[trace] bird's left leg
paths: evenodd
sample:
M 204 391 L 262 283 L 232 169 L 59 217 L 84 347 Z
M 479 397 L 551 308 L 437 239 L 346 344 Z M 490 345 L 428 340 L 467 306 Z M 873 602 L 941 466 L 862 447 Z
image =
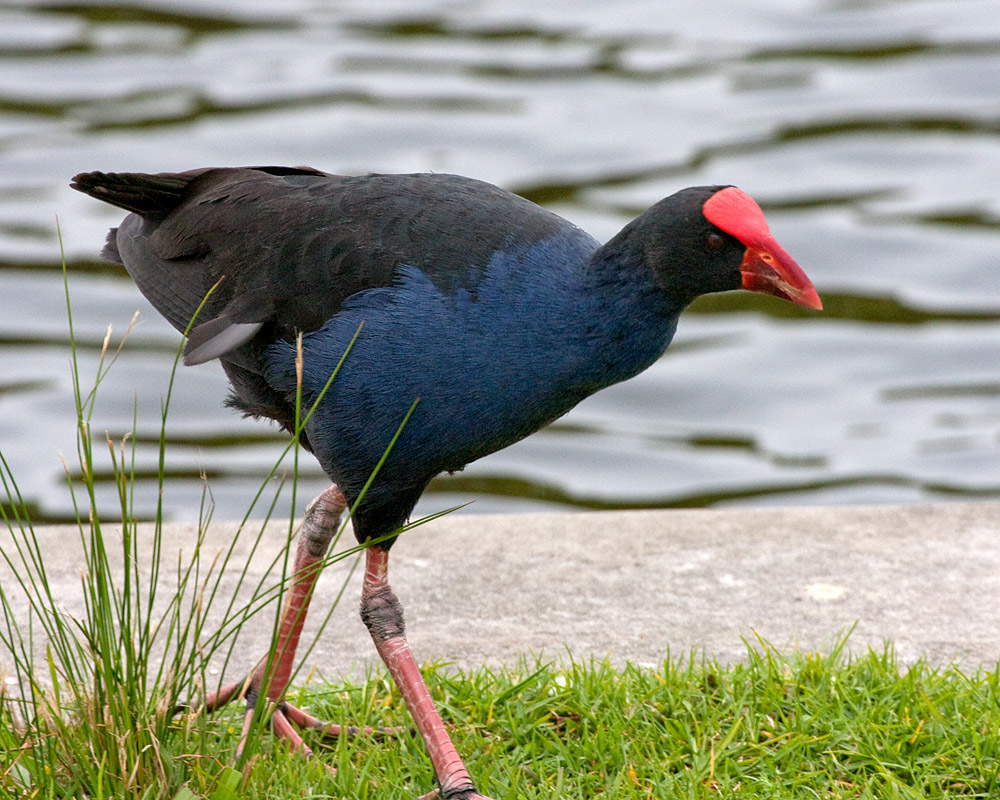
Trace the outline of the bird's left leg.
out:
M 440 788 L 418 800 L 490 800 L 475 789 L 468 772 L 450 738 L 423 679 L 406 639 L 401 606 L 387 580 L 388 550 L 376 544 L 368 546 L 362 593 L 361 614 L 378 652 L 398 687 L 417 729 L 425 742 Z
M 360 732 L 379 733 L 373 729 L 362 729 L 325 723 L 282 700 L 291 676 L 295 653 L 299 641 L 312 594 L 330 544 L 340 525 L 341 516 L 347 507 L 347 502 L 337 486 L 333 485 L 317 497 L 308 508 L 301 527 L 290 584 L 285 595 L 274 649 L 246 678 L 223 687 L 207 696 L 204 707 L 207 712 L 214 711 L 239 696 L 246 700 L 246 712 L 237 757 L 243 752 L 249 734 L 255 708 L 266 683 L 266 700 L 274 706 L 271 723 L 275 735 L 287 741 L 292 748 L 310 755 L 311 751 L 304 743 L 296 728 L 320 729 L 325 736 L 349 735 Z

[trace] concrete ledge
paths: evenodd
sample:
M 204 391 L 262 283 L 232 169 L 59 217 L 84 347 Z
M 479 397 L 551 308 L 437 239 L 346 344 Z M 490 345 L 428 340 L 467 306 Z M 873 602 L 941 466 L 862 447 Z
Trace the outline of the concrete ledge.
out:
M 552 657 L 596 655 L 651 664 L 697 650 L 728 663 L 746 657 L 742 638 L 753 640 L 757 633 L 781 649 L 824 650 L 856 622 L 848 649 L 856 652 L 892 641 L 904 663 L 924 656 L 934 664 L 995 665 L 1000 657 L 1000 503 L 933 505 L 543 514 L 488 516 L 453 514 L 404 535 L 392 550 L 390 579 L 405 608 L 410 641 L 418 660 L 443 660 L 467 666 L 513 662 L 530 650 Z M 360 578 L 355 574 L 319 643 L 305 662 L 332 676 L 373 660 L 373 649 L 357 614 Z M 81 613 L 79 571 L 83 561 L 75 529 L 39 528 L 51 575 L 56 576 L 56 595 L 71 614 Z M 270 616 L 264 615 L 244 626 L 231 675 L 258 660 L 270 634 Z M 349 561 L 329 567 L 318 585 L 307 637 L 330 606 L 347 575 Z M 167 526 L 165 564 L 173 566 L 175 550 L 192 551 L 195 533 L 192 525 Z M 272 525 L 264 536 L 262 566 L 250 565 L 253 580 L 265 573 L 264 564 L 280 551 L 288 526 Z M 214 523 L 203 548 L 210 553 L 229 544 L 236 526 Z M 13 586 L 8 566 L 2 564 L 0 578 L 9 594 Z M 166 568 L 162 592 L 167 593 L 177 578 Z M 251 542 L 241 542 L 237 573 Z M 234 580 L 227 576 L 226 601 Z M 0 546 L 10 545 L 5 531 Z

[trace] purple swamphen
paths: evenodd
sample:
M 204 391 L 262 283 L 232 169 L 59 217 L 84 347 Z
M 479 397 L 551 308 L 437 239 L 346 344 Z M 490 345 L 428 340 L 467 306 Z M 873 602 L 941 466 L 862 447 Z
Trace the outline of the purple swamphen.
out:
M 305 409 L 321 398 L 300 437 L 334 483 L 312 503 L 303 522 L 276 649 L 246 678 L 209 695 L 205 706 L 212 711 L 237 696 L 246 697 L 248 723 L 268 668 L 273 671 L 267 697 L 275 706 L 271 728 L 293 746 L 309 752 L 296 729 L 317 728 L 333 736 L 343 731 L 283 702 L 298 639 L 319 567 L 344 511 L 361 497 L 352 521 L 360 543 L 387 536 L 403 525 L 430 479 L 516 442 L 561 416 L 590 394 L 642 372 L 665 351 L 682 310 L 700 294 L 744 288 L 819 310 L 821 302 L 810 280 L 772 237 L 758 204 L 733 185 L 687 188 L 655 204 L 604 245 L 569 222 L 518 196 L 481 181 L 445 174 L 337 176 L 306 168 L 205 168 L 176 174 L 86 173 L 75 176 L 72 187 L 132 213 L 109 234 L 104 256 L 124 265 L 144 295 L 178 330 L 185 331 L 210 288 L 217 284 L 190 330 L 184 353 L 187 364 L 219 359 L 233 387 L 228 404 L 250 416 L 269 418 L 294 432 L 298 386 Z M 428 748 L 440 787 L 427 797 L 481 799 L 445 730 L 405 639 L 401 607 L 386 579 L 391 537 L 367 548 L 360 612 Z M 412 413 L 367 492 L 362 490 L 411 408 Z M 357 333 L 343 366 L 325 395 L 319 396 Z M 297 374 L 297 335 L 301 334 L 302 361 Z

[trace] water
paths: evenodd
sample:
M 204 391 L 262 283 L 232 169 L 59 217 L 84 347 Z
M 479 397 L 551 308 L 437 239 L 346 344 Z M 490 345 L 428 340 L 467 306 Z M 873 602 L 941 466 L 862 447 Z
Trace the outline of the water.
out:
M 122 271 L 98 262 L 105 231 L 123 215 L 66 188 L 72 174 L 90 169 L 164 171 L 223 164 L 305 164 L 336 172 L 448 170 L 495 182 L 544 204 L 604 240 L 655 200 L 689 184 L 736 183 L 762 202 L 776 236 L 813 278 L 828 308 L 821 316 L 755 295 L 706 297 L 686 314 L 669 353 L 641 377 L 596 395 L 546 431 L 435 483 L 417 510 L 426 512 L 469 501 L 474 511 L 665 506 L 898 502 L 1000 497 L 1000 16 L 994 0 L 762 0 L 758 2 L 377 2 L 189 2 L 132 0 L 121 3 L 12 2 L 0 10 L 0 446 L 37 518 L 64 519 L 73 514 L 59 453 L 76 462 L 69 343 L 56 221 L 66 250 L 75 331 L 86 381 L 92 373 L 109 323 L 116 341 L 137 309 L 142 315 L 122 355 L 100 387 L 92 427 L 120 436 L 136 424 L 139 513 L 153 513 L 159 412 L 179 338 L 144 301 Z M 217 364 L 178 371 L 169 420 L 165 510 L 174 520 L 197 517 L 206 472 L 218 518 L 240 517 L 285 444 L 281 434 L 221 407 L 226 383 Z M 326 481 L 307 456 L 301 493 L 311 497 Z M 104 480 L 101 501 L 114 514 L 114 487 Z

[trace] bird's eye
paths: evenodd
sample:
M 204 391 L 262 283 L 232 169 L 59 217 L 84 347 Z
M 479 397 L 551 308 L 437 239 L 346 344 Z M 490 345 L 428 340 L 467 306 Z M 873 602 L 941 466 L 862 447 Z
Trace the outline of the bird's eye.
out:
M 705 242 L 710 249 L 717 250 L 723 247 L 724 242 L 721 236 L 713 232 L 714 233 L 708 233 L 705 238 Z

